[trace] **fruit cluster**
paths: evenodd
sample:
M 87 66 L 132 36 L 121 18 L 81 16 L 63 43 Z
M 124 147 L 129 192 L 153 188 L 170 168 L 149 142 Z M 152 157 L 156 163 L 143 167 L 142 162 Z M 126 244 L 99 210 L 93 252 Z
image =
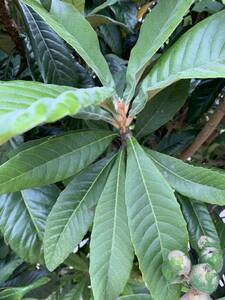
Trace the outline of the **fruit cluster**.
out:
M 180 300 L 213 300 L 210 296 L 216 289 L 218 285 L 219 279 L 218 274 L 221 270 L 223 266 L 223 254 L 221 249 L 217 245 L 215 241 L 209 237 L 205 236 L 201 236 L 198 242 L 199 252 L 199 260 L 197 265 L 192 265 L 191 261 L 187 255 L 181 251 L 175 250 L 169 253 L 167 259 L 164 263 L 162 267 L 162 272 L 167 281 L 172 284 L 182 283 L 185 288 L 189 288 L 186 294 L 182 296 Z

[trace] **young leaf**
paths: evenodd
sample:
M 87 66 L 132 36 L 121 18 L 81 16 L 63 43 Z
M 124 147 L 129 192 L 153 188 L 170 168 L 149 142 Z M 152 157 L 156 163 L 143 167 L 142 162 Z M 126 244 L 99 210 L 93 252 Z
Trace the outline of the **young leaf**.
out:
M 88 22 L 78 10 L 72 4 L 63 2 L 58 0 L 53 0 L 52 3 L 50 13 L 47 12 L 37 1 L 33 0 L 22 0 L 22 2 L 32 8 L 35 12 L 39 14 L 46 23 L 62 38 L 78 52 L 78 53 L 85 61 L 94 71 L 97 75 L 103 84 L 110 87 L 114 87 L 114 82 L 112 76 L 110 72 L 107 64 L 103 56 L 100 51 L 99 44 L 96 33 Z
M 212 238 L 215 242 L 215 246 L 219 249 L 221 249 L 219 237 L 211 216 L 206 205 L 204 203 L 200 203 L 179 195 L 178 198 L 180 201 L 184 217 L 185 217 L 187 223 L 190 240 L 192 246 L 196 251 L 198 254 L 200 251 L 197 242 L 201 236 L 207 236 Z
M 49 25 L 45 23 L 41 17 L 30 8 L 20 2 L 20 5 L 24 20 L 29 33 L 29 35 L 36 60 L 39 66 L 40 71 L 45 83 L 51 83 L 63 85 L 81 87 L 81 80 L 78 69 L 76 66 L 75 60 L 68 49 L 63 40 L 53 31 Z
M 74 178 L 60 195 L 56 203 L 51 212 L 47 221 L 44 242 L 45 261 L 49 270 L 53 270 L 68 257 L 68 256 L 81 241 L 88 230 L 93 220 L 94 216 L 95 207 L 102 192 L 109 170 L 109 165 L 114 157 L 115 156 L 111 156 L 95 163 L 95 164 L 86 169 L 81 173 L 74 177 Z
M 135 127 L 135 137 L 141 138 L 151 133 L 173 118 L 177 112 L 184 104 L 187 99 L 190 85 L 190 80 L 182 80 L 170 86 L 162 91 L 149 101 L 144 110 L 138 115 Z
M 3 143 L 14 136 L 25 132 L 34 127 L 45 122 L 54 122 L 68 115 L 72 116 L 78 112 L 80 108 L 99 103 L 112 96 L 114 92 L 113 89 L 104 87 L 97 87 L 85 89 L 69 89 L 66 87 L 63 92 L 59 93 L 59 91 L 63 91 L 62 87 L 58 88 L 53 85 L 48 85 L 16 81 L 9 82 L 0 82 L 0 144 Z M 46 87 L 47 92 L 43 92 Z M 49 97 L 44 95 L 49 94 Z
M 166 41 L 182 20 L 183 17 L 188 10 L 191 5 L 194 1 L 190 0 L 182 1 L 184 0 L 161 0 L 156 6 L 148 15 L 145 19 L 144 24 L 142 25 L 139 38 L 131 53 L 130 59 L 128 64 L 127 75 L 127 86 L 125 94 L 126 101 L 130 101 L 134 94 L 135 88 L 143 73 L 146 67 L 150 61 L 153 56 L 157 51 Z
M 28 188 L 45 185 L 63 180 L 75 174 L 76 174 L 98 158 L 105 150 L 109 144 L 116 135 L 115 133 L 104 131 L 88 131 L 74 132 L 73 131 L 62 135 L 42 140 L 39 144 L 36 144 L 32 147 L 25 149 L 14 156 L 7 162 L 0 166 L 0 194 L 12 192 Z
M 90 253 L 90 274 L 94 297 L 99 300 L 113 300 L 122 292 L 129 277 L 133 259 L 133 253 L 127 219 L 127 214 L 125 202 L 125 167 L 124 152 L 121 151 L 118 158 L 113 167 L 109 175 L 102 194 L 99 200 L 96 210 L 93 229 L 91 238 Z
M 183 162 L 182 161 L 167 155 L 161 153 L 146 149 L 147 152 L 156 165 L 162 173 L 171 186 L 181 194 L 190 198 L 200 201 L 213 204 L 221 205 L 221 206 L 225 204 L 225 175 L 221 173 L 201 167 L 196 167 Z
M 188 236 L 185 223 L 179 206 L 172 190 L 154 164 L 134 138 L 128 140 L 128 155 L 126 181 L 126 201 L 128 212 L 129 225 L 131 233 L 131 237 L 143 276 L 145 282 L 149 289 L 154 300 L 161 300 L 170 299 L 179 300 L 180 290 L 179 286 L 170 285 L 164 278 L 161 269 L 162 264 L 167 258 L 168 253 L 173 250 L 187 251 Z
M 45 187 L 32 189 L 0 196 L 0 229 L 6 241 L 17 255 L 26 261 L 32 263 L 43 263 L 44 261 L 42 245 L 46 220 L 59 194 L 59 189 L 55 186 Z
M 199 23 L 187 32 L 159 59 L 143 82 L 141 88 L 140 92 L 135 101 L 135 105 L 139 106 L 148 100 L 148 93 L 154 93 L 154 90 L 159 90 L 171 84 L 171 83 L 180 79 L 191 78 L 212 78 L 225 77 L 225 29 L 224 25 L 225 21 L 225 10 L 224 10 L 207 18 Z

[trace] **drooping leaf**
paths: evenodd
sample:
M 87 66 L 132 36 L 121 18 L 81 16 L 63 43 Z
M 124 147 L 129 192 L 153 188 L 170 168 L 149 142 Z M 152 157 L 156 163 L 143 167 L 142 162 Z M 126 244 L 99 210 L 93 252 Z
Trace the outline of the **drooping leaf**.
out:
M 152 300 L 152 297 L 150 295 L 146 294 L 134 294 L 132 295 L 123 296 L 118 298 L 116 299 L 118 300 Z
M 46 85 L 38 83 L 33 83 L 22 81 L 14 81 L 10 82 L 0 82 L 0 143 L 3 143 L 13 136 L 23 133 L 36 126 L 45 122 L 54 122 L 68 115 L 72 116 L 78 112 L 80 108 L 99 103 L 112 96 L 114 92 L 113 89 L 104 87 L 97 87 L 86 89 L 80 89 L 76 90 L 71 88 L 51 85 Z
M 129 227 L 131 232 L 131 237 L 143 276 L 145 282 L 149 289 L 154 300 L 174 299 L 178 300 L 180 295 L 180 288 L 176 285 L 169 285 L 163 276 L 161 269 L 162 264 L 167 258 L 169 252 L 176 249 L 186 252 L 187 248 L 188 239 L 186 227 L 181 211 L 173 192 L 171 188 L 154 164 L 134 138 L 128 140 L 128 155 L 126 181 L 126 200 L 128 212 Z
M 14 156 L 7 162 L 0 166 L 0 194 L 12 192 L 27 188 L 42 186 L 63 180 L 70 177 L 83 169 L 98 158 L 105 150 L 109 144 L 116 135 L 114 132 L 100 131 L 91 131 L 69 132 L 63 135 L 45 139 L 31 147 L 20 152 Z
M 48 218 L 46 227 L 44 243 L 45 259 L 48 269 L 52 271 L 61 263 L 62 263 L 81 241 L 88 230 L 93 220 L 94 216 L 95 207 L 102 192 L 109 170 L 109 166 L 114 156 L 109 157 L 97 162 L 76 176 L 74 178 L 60 195 Z
M 105 1 L 104 2 L 104 3 L 98 6 L 89 13 L 89 15 L 91 15 L 95 14 L 103 9 L 116 3 L 118 0 L 107 0 Z
M 186 220 L 189 234 L 190 240 L 192 246 L 196 251 L 199 254 L 200 250 L 197 243 L 200 237 L 204 235 L 205 236 L 211 237 L 215 242 L 214 246 L 218 248 L 219 249 L 221 249 L 220 242 L 217 231 L 207 207 L 204 203 L 197 202 L 187 198 L 188 197 L 179 196 L 179 198 L 184 216 Z
M 25 294 L 26 294 L 32 290 L 44 285 L 49 281 L 49 279 L 45 277 L 46 278 L 42 277 L 44 278 L 39 279 L 33 283 L 27 286 L 23 287 L 13 288 L 9 288 L 5 289 L 2 291 L 0 291 L 0 299 L 3 300 L 21 300 Z
M 78 53 L 85 61 L 94 71 L 97 75 L 103 84 L 112 88 L 114 85 L 113 79 L 106 62 L 100 50 L 98 41 L 97 36 L 95 32 L 90 25 L 80 13 L 72 4 L 63 2 L 58 0 L 53 0 L 50 13 L 49 13 L 44 9 L 41 6 L 37 1 L 33 0 L 22 0 L 22 2 L 32 8 L 35 12 L 39 14 L 46 23 L 62 38 L 78 52 Z
M 136 137 L 140 138 L 147 135 L 151 133 L 172 119 L 177 112 L 184 104 L 188 96 L 190 83 L 187 79 L 187 81 L 179 81 L 173 85 L 170 86 L 162 91 L 158 94 L 152 99 L 147 104 L 144 110 L 138 115 L 135 127 L 135 131 Z
M 206 168 L 193 166 L 189 164 L 170 156 L 161 153 L 146 149 L 147 152 L 156 165 L 162 173 L 171 186 L 181 194 L 195 200 L 213 204 L 221 205 L 225 205 L 225 175 L 216 171 L 211 170 Z
M 94 297 L 99 300 L 113 300 L 122 292 L 129 277 L 133 259 L 133 253 L 127 219 L 127 214 L 125 202 L 125 167 L 124 152 L 121 151 L 118 158 L 113 167 L 109 175 L 105 186 L 98 203 L 96 210 L 93 229 L 91 237 L 90 254 L 90 274 Z
M 42 246 L 46 220 L 59 194 L 59 189 L 55 186 L 45 187 L 26 190 L 0 196 L 0 229 L 6 241 L 17 255 L 26 261 L 32 263 L 44 263 L 43 254 L 43 248 Z
M 225 77 L 225 27 L 223 26 L 225 21 L 225 11 L 224 10 L 207 18 L 199 23 L 187 32 L 169 49 L 165 53 L 154 66 L 143 82 L 139 94 L 135 100 L 133 110 L 138 111 L 141 106 L 142 107 L 149 97 L 161 89 L 180 79 L 191 78 L 216 78 Z
M 150 61 L 153 56 L 169 37 L 179 24 L 191 5 L 195 1 L 191 0 L 182 1 L 184 0 L 161 0 L 152 11 L 148 15 L 145 19 L 144 24 L 142 25 L 139 38 L 131 53 L 127 71 L 127 87 L 125 93 L 125 97 L 127 102 L 129 102 L 133 96 L 135 91 L 135 88 L 143 73 L 146 67 Z
M 29 33 L 30 38 L 35 57 L 40 69 L 42 77 L 45 83 L 64 85 L 76 87 L 82 87 L 80 71 L 76 66 L 75 60 L 68 49 L 64 42 L 51 28 L 48 24 L 46 24 L 42 18 L 30 8 L 22 3 L 20 4 L 23 15 L 24 20 Z

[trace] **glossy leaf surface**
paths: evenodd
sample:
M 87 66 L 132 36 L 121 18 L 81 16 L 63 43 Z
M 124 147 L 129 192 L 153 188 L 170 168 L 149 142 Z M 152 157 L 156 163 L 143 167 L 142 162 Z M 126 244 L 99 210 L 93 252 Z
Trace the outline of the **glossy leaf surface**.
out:
M 74 131 L 58 136 L 51 138 L 44 139 L 33 146 L 25 149 L 14 156 L 7 162 L 0 166 L 0 194 L 21 190 L 22 189 L 45 185 L 63 180 L 77 173 L 87 166 L 100 156 L 105 150 L 116 134 L 105 131 L 89 131 L 73 132 Z
M 126 181 L 126 200 L 128 212 L 129 227 L 131 232 L 131 237 L 139 263 L 140 268 L 143 274 L 143 278 L 154 300 L 174 299 L 178 300 L 180 295 L 180 288 L 176 285 L 169 285 L 163 276 L 161 269 L 162 264 L 167 258 L 169 252 L 176 249 L 186 252 L 188 240 L 186 225 L 179 206 L 171 188 L 154 164 L 134 138 L 128 140 L 128 155 Z
M 90 269 L 91 281 L 93 289 L 94 298 L 101 300 L 113 300 L 122 292 L 127 281 L 132 267 L 133 257 L 133 253 L 128 225 L 125 201 L 125 165 L 124 152 L 121 151 L 118 158 L 113 167 L 109 175 L 103 191 L 99 200 L 96 210 L 93 229 L 91 237 L 90 254 Z

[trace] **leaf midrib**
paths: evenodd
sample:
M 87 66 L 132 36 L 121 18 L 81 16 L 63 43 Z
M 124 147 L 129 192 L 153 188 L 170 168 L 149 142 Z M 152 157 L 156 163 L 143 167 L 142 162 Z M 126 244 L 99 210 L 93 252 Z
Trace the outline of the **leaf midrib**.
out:
M 98 174 L 95 179 L 90 186 L 86 192 L 77 206 L 70 217 L 68 221 L 66 226 L 65 226 L 63 230 L 59 236 L 59 239 L 58 237 L 57 242 L 55 248 L 57 248 L 60 243 L 62 236 L 65 232 L 68 227 L 71 220 L 79 209 L 80 207 L 83 203 L 95 184 L 98 180 L 99 178 L 116 155 L 116 153 L 107 163 Z
M 153 206 L 150 200 L 151 199 L 148 191 L 147 187 L 142 170 L 142 169 L 139 162 L 137 154 L 135 150 L 135 148 L 132 139 L 130 139 L 131 144 L 135 157 L 138 167 L 144 186 L 147 195 L 149 200 L 149 203 L 151 207 L 155 222 L 158 233 L 160 243 L 161 251 L 163 259 L 165 258 L 162 249 L 164 249 L 163 245 L 162 244 L 161 234 L 159 228 L 158 223 L 154 210 Z
M 34 227 L 36 230 L 37 235 L 39 240 L 42 241 L 42 238 L 41 240 L 39 233 L 40 235 L 40 231 L 35 221 L 35 219 L 31 211 L 30 210 L 29 206 L 26 201 L 25 197 L 23 193 L 23 191 L 21 191 L 21 195 L 26 208 L 32 222 L 34 226 Z
M 44 44 L 47 51 L 47 53 L 49 53 L 50 58 L 51 56 L 51 61 L 52 61 L 56 71 L 57 71 L 58 76 L 62 81 L 62 77 L 56 65 L 56 63 L 48 46 L 47 45 L 47 44 L 43 35 L 38 25 L 38 23 L 35 19 L 32 13 L 29 10 L 30 17 L 31 17 L 33 21 L 36 26 L 37 29 Z M 32 35 L 32 39 L 34 40 L 33 38 L 33 33 Z M 41 61 L 40 57 L 39 55 L 39 60 Z M 33 31 L 31 28 L 32 34 L 33 32 Z M 42 68 L 41 68 L 42 70 L 44 69 Z M 36 11 L 35 13 L 37 14 Z M 35 42 L 36 44 L 36 41 Z
M 114 247 L 116 233 L 117 223 L 117 215 L 118 201 L 119 191 L 120 181 L 120 177 L 121 163 L 123 155 L 123 149 L 120 154 L 118 166 L 117 176 L 117 180 L 115 198 L 115 204 L 113 221 L 113 225 L 112 240 L 110 252 L 109 262 L 108 265 L 109 265 L 107 275 L 107 279 L 106 277 L 107 284 L 105 288 L 105 293 L 108 286 L 109 282 L 111 267 L 112 255 Z
M 104 140 L 104 139 L 108 139 L 109 137 L 116 136 L 116 134 L 110 134 L 112 135 L 108 135 L 98 140 L 82 146 L 83 147 L 78 148 L 73 151 L 67 153 L 51 160 L 46 161 L 43 163 L 37 166 L 32 169 L 29 169 L 29 170 L 19 175 L 20 176 L 13 177 L 9 180 L 4 182 L 1 184 L 0 183 L 0 188 L 6 184 L 6 183 L 10 183 L 10 182 L 15 180 L 19 178 L 24 176 L 24 174 L 26 174 L 30 172 L 32 170 L 32 171 L 38 168 L 43 166 L 44 165 L 59 159 L 61 160 L 62 158 L 64 159 L 67 155 L 71 155 L 73 152 L 73 154 L 77 151 L 79 151 L 86 147 L 88 147 L 96 143 L 98 143 Z M 43 143 L 42 144 L 42 145 L 48 142 L 50 140 L 48 140 Z M 24 151 L 23 152 L 30 150 L 28 149 Z M 8 163 L 7 161 L 5 164 Z M 4 165 L 3 163 L 2 167 Z

